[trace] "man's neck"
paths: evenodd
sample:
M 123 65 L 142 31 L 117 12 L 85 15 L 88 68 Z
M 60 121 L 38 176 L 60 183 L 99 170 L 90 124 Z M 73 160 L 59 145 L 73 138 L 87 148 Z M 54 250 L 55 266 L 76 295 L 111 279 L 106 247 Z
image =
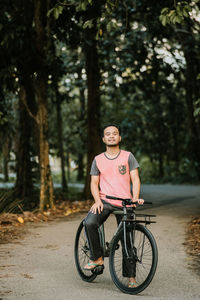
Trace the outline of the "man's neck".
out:
M 117 156 L 119 154 L 120 150 L 119 146 L 111 147 L 107 146 L 106 149 L 106 155 L 111 158 Z

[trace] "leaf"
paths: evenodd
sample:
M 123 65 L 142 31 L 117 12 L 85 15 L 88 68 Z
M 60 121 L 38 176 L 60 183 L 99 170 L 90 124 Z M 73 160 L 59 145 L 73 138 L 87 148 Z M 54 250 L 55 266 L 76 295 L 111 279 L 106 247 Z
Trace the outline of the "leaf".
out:
M 70 215 L 71 213 L 72 215 L 72 211 L 73 210 L 69 209 L 63 214 L 66 216 Z
M 59 15 L 62 13 L 63 9 L 63 7 L 61 6 L 57 6 L 54 10 L 54 18 L 57 19 L 58 19 Z
M 178 5 L 176 7 L 176 11 L 178 15 L 182 15 L 182 6 L 181 8 L 180 3 L 178 3 Z
M 176 23 L 177 15 L 172 15 L 170 18 L 170 22 L 174 24 Z
M 29 279 L 33 279 L 33 276 L 32 276 L 28 274 L 22 274 L 23 277 Z
M 81 4 L 81 8 L 84 12 L 87 8 L 87 2 L 82 2 Z
M 171 10 L 168 15 L 170 18 L 174 13 L 175 15 L 175 10 Z
M 161 15 L 159 18 L 163 26 L 166 26 L 168 20 L 167 16 Z
M 51 212 L 50 214 L 50 211 L 45 211 L 42 213 L 46 216 L 50 216 Z
M 52 14 L 55 8 L 54 7 L 48 11 L 47 16 L 48 17 Z
M 19 223 L 23 224 L 24 223 L 24 219 L 22 217 L 18 217 L 17 219 Z
M 187 10 L 185 9 L 187 8 L 183 8 L 183 16 L 188 17 L 189 17 L 189 14 Z
M 164 8 L 161 10 L 161 14 L 164 14 L 168 13 L 169 9 L 170 8 L 165 7 L 167 8 Z
M 200 115 L 200 108 L 196 108 L 194 111 L 194 117 L 198 117 L 196 116 Z
M 86 29 L 87 27 L 92 28 L 93 24 L 93 19 L 91 20 L 87 20 L 83 25 L 83 29 Z

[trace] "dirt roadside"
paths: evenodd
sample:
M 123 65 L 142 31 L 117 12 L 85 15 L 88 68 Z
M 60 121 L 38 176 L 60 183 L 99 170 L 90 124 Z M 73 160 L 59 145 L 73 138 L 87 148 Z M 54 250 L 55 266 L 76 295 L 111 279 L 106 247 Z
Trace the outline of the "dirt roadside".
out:
M 18 239 L 22 238 L 27 231 L 27 228 L 29 228 L 35 224 L 42 223 L 48 223 L 54 220 L 58 219 L 65 219 L 70 216 L 70 219 L 74 215 L 81 212 L 87 212 L 91 206 L 92 201 L 76 201 L 72 202 L 68 201 L 61 201 L 57 203 L 54 210 L 50 209 L 42 213 L 39 211 L 35 212 L 25 211 L 21 211 L 23 212 L 18 214 L 10 213 L 6 213 L 0 214 L 0 244 L 2 244 L 14 242 Z

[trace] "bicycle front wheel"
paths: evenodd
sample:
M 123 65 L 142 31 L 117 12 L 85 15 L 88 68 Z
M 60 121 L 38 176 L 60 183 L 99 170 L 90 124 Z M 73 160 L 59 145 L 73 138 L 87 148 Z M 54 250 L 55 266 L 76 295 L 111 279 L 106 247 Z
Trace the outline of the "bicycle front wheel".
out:
M 74 254 L 76 267 L 79 274 L 83 281 L 91 282 L 96 278 L 97 274 L 95 274 L 89 271 L 83 269 L 85 265 L 89 262 L 90 258 L 89 255 L 90 255 L 88 242 L 86 236 L 84 228 L 83 221 L 82 221 L 79 226 L 76 234 L 74 250 Z
M 115 284 L 122 292 L 133 295 L 141 292 L 149 285 L 153 278 L 156 271 L 158 258 L 158 252 L 156 243 L 154 238 L 150 231 L 145 227 L 139 224 L 130 224 L 126 227 L 127 229 L 127 237 L 128 249 L 129 257 L 126 256 L 124 249 L 124 244 L 123 229 L 118 232 L 113 241 L 110 249 L 109 266 L 112 279 Z M 129 287 L 129 282 L 131 277 L 134 277 L 137 283 Z

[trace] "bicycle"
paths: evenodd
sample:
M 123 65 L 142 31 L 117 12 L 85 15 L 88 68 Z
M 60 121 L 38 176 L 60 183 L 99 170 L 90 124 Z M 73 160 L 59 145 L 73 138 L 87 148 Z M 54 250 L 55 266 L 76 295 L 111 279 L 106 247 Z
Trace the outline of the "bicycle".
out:
M 117 287 L 124 293 L 135 295 L 143 291 L 151 283 L 156 271 L 158 259 L 158 252 L 156 242 L 151 232 L 147 228 L 146 226 L 152 223 L 156 223 L 157 222 L 150 219 L 156 217 L 156 215 L 144 214 L 135 214 L 135 208 L 128 208 L 133 202 L 129 199 L 123 199 L 109 196 L 105 196 L 109 199 L 121 200 L 123 208 L 113 212 L 113 214 L 122 214 L 122 218 L 120 223 L 110 242 L 106 242 L 105 239 L 104 223 L 99 230 L 101 245 L 103 252 L 103 257 L 109 257 L 109 268 L 112 280 Z M 103 273 L 104 266 L 98 266 L 94 269 L 88 272 L 83 269 L 85 265 L 89 262 L 90 256 L 88 243 L 84 229 L 84 221 L 83 219 L 79 226 L 76 234 L 74 250 L 76 268 L 83 281 L 91 282 L 99 275 Z M 123 277 L 123 262 L 124 256 L 130 264 L 136 269 L 136 285 L 132 287 L 129 287 L 127 277 Z M 150 202 L 146 202 L 145 200 L 144 204 L 153 204 Z

